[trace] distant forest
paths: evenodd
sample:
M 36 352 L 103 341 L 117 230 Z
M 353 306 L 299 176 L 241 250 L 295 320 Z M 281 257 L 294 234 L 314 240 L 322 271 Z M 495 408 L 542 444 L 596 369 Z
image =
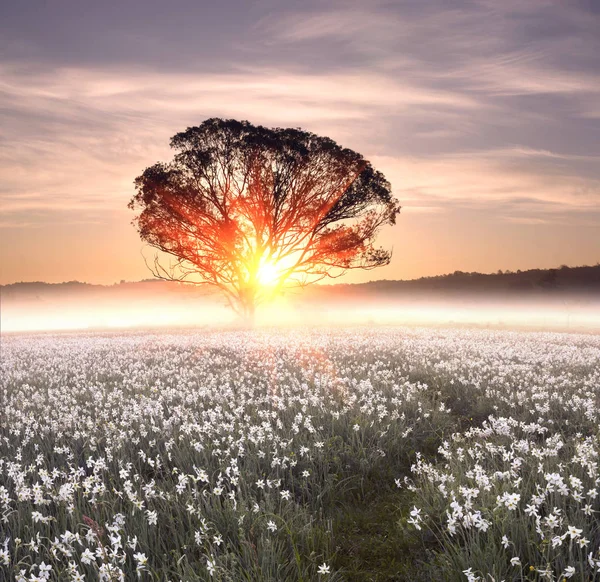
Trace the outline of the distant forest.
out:
M 594 266 L 562 267 L 551 269 L 535 269 L 523 271 L 499 271 L 493 274 L 472 273 L 457 271 L 451 274 L 408 280 L 381 280 L 357 284 L 338 283 L 330 285 L 318 285 L 306 287 L 307 296 L 325 296 L 340 292 L 345 295 L 358 295 L 369 294 L 390 296 L 397 295 L 469 293 L 487 295 L 554 295 L 564 293 L 600 294 L 600 263 Z M 211 295 L 213 291 L 209 288 L 186 285 L 152 279 L 148 279 L 138 282 L 122 282 L 112 285 L 95 285 L 73 281 L 57 284 L 38 282 L 23 282 L 0 286 L 0 292 L 3 299 L 32 298 L 41 296 L 70 294 L 83 295 L 103 293 L 110 291 L 120 293 L 145 293 L 152 294 L 169 292 Z
M 570 292 L 593 292 L 600 293 L 600 263 L 594 266 L 585 266 L 573 267 L 563 266 L 551 269 L 535 269 L 523 271 L 501 271 L 491 274 L 456 271 L 450 274 L 404 281 L 383 280 L 357 285 L 362 288 L 388 292 L 399 291 L 442 291 L 508 293 L 555 292 L 565 291 Z

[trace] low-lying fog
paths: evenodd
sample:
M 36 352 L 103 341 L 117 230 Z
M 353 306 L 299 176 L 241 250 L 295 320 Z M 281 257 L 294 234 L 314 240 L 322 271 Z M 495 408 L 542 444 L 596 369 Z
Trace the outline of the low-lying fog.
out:
M 396 293 L 351 286 L 321 287 L 289 292 L 257 310 L 255 321 L 257 326 L 298 325 L 344 325 L 355 324 L 388 325 L 459 325 L 585 331 L 600 331 L 600 297 L 591 293 L 540 292 L 519 294 L 420 291 Z M 219 295 L 199 288 L 160 282 L 113 285 L 109 287 L 78 284 L 48 285 L 31 283 L 3 288 L 0 316 L 1 332 L 10 332 L 83 329 L 177 327 L 198 326 L 219 327 L 236 325 L 239 320 Z

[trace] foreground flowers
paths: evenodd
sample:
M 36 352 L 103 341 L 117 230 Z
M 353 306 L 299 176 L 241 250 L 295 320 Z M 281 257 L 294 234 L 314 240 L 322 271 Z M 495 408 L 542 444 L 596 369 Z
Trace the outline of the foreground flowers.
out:
M 437 542 L 431 549 L 448 579 L 518 579 L 527 576 L 600 580 L 600 540 L 595 520 L 599 509 L 600 339 L 596 336 L 382 328 L 378 330 L 230 333 L 90 334 L 3 337 L 0 421 L 0 576 L 21 580 L 230 579 L 276 580 L 345 579 L 336 566 L 335 532 L 328 514 L 336 505 L 339 485 L 359 487 L 364 475 L 376 468 L 399 470 L 389 478 L 389 489 L 408 497 L 403 527 L 426 540 L 433 533 Z

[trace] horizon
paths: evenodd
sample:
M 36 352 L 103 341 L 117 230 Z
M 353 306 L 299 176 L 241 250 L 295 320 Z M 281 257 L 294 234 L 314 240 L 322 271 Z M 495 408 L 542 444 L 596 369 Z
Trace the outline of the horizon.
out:
M 426 279 L 440 278 L 463 275 L 500 276 L 526 273 L 532 271 L 557 271 L 565 269 L 593 268 L 600 266 L 600 261 L 595 264 L 568 265 L 564 264 L 555 267 L 545 268 L 534 268 L 523 270 L 501 270 L 494 272 L 464 271 L 460 270 L 436 275 L 427 275 L 410 279 L 372 279 L 364 281 L 354 282 L 345 282 L 341 280 L 326 283 L 318 282 L 313 285 L 323 286 L 350 285 L 359 285 L 386 282 L 408 282 Z M 147 278 L 136 280 L 125 280 L 115 281 L 111 283 L 95 283 L 73 279 L 68 281 L 53 282 L 37 280 L 25 281 L 15 281 L 8 283 L 1 283 L 0 287 L 22 284 L 40 284 L 51 285 L 80 284 L 94 286 L 103 286 L 107 287 L 124 284 L 131 284 L 151 282 L 156 282 L 177 283 L 185 285 L 198 285 L 192 282 L 180 281 L 168 281 L 158 278 Z M 209 285 L 207 282 L 200 285 Z
M 368 10 L 356 3 L 239 2 L 232 0 L 211 7 L 180 0 L 165 12 L 161 2 L 85 5 L 70 0 L 55 6 L 40 5 L 35 12 L 19 2 L 2 6 L 1 113 L 3 133 L 0 143 L 0 239 L 0 284 L 39 279 L 52 283 L 79 279 L 95 284 L 149 277 L 143 258 L 148 253 L 131 224 L 134 215 L 126 207 L 134 192 L 133 181 L 148 165 L 171 158 L 169 137 L 210 117 L 244 119 L 269 127 L 301 127 L 359 152 L 386 176 L 403 208 L 396 225 L 382 229 L 376 243 L 393 251 L 391 263 L 373 273 L 349 271 L 342 281 L 357 284 L 371 279 L 410 280 L 455 272 L 544 269 L 563 264 L 593 264 L 600 260 L 600 116 L 599 11 L 595 3 L 541 0 L 525 4 L 459 0 L 450 7 L 440 1 L 426 4 L 372 2 Z

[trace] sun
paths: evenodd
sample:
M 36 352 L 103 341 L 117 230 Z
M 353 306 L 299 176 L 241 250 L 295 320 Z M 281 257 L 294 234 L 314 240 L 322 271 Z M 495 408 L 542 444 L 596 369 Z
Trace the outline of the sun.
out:
M 256 287 L 264 290 L 266 295 L 281 289 L 285 284 L 291 287 L 297 284 L 297 278 L 290 278 L 298 266 L 299 262 L 303 257 L 303 251 L 291 253 L 263 255 L 259 260 L 255 260 L 254 274 L 252 278 Z
M 279 282 L 281 275 L 281 269 L 277 262 L 272 260 L 262 260 L 258 268 L 256 277 L 259 285 L 262 287 L 274 287 Z

